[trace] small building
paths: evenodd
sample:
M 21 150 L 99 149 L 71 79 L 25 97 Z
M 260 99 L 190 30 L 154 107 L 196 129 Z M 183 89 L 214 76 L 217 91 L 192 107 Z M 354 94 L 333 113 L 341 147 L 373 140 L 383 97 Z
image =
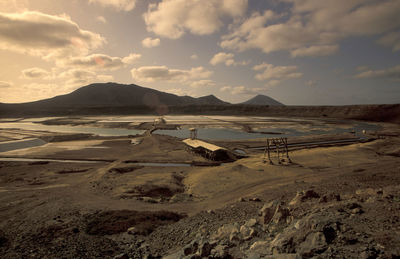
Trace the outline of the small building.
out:
M 225 148 L 217 146 L 213 144 L 208 143 L 201 140 L 189 138 L 182 141 L 189 146 L 192 151 L 203 156 L 204 157 L 211 160 L 218 161 L 234 161 L 236 160 L 236 156 L 231 152 Z

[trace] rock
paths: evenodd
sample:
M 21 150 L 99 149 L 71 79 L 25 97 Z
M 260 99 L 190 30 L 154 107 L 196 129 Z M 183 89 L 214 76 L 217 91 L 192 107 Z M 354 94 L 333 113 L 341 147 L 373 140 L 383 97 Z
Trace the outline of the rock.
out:
M 271 220 L 272 222 L 276 224 L 283 223 L 289 223 L 286 221 L 288 221 L 290 214 L 290 213 L 289 209 L 282 204 L 279 204 L 276 208 L 275 212 Z
M 242 197 L 241 196 L 238 200 L 238 202 L 245 202 L 245 199 Z
M 212 249 L 210 253 L 211 257 L 214 258 L 230 258 L 228 252 L 228 247 L 224 245 L 218 245 Z
M 320 203 L 323 203 L 335 201 L 340 201 L 341 199 L 340 195 L 338 194 L 333 193 L 329 193 L 329 194 L 322 196 L 319 200 Z
M 249 220 L 244 224 L 244 225 L 248 227 L 253 227 L 257 224 L 257 220 L 253 218 Z
M 255 236 L 257 233 L 255 229 L 251 227 L 245 226 L 247 225 L 242 225 L 240 228 L 240 232 L 242 235 L 244 239 L 244 240 L 248 240 Z
M 127 254 L 123 253 L 121 254 L 120 254 L 114 257 L 113 259 L 129 259 L 129 256 Z
M 198 242 L 196 241 L 194 241 L 184 247 L 183 250 L 183 254 L 186 256 L 193 254 L 195 254 L 197 252 L 198 248 Z
M 215 240 L 217 241 L 221 240 L 226 239 L 232 240 L 230 239 L 235 239 L 236 235 L 237 235 L 239 234 L 239 230 L 238 226 L 234 224 L 229 224 L 231 225 L 224 225 L 218 229 L 216 233 L 215 233 L 211 236 L 211 240 Z
M 351 210 L 351 213 L 354 214 L 362 214 L 363 212 L 364 211 L 360 208 L 355 208 Z
M 316 254 L 322 253 L 327 247 L 327 243 L 325 237 L 325 235 L 321 232 L 316 232 L 308 235 L 306 239 L 299 247 L 298 252 L 304 257 L 310 257 Z
M 285 233 L 279 233 L 270 244 L 270 249 L 273 254 L 286 253 L 290 253 L 294 252 L 294 250 L 293 237 L 294 233 L 287 232 Z
M 210 214 L 215 214 L 214 210 L 207 210 L 207 213 Z
M 257 202 L 261 202 L 261 199 L 260 199 L 256 197 L 254 198 L 249 199 L 249 201 Z
M 260 216 L 261 214 L 261 222 L 264 226 L 265 225 L 269 224 L 274 215 L 277 204 L 276 200 L 271 202 L 267 203 L 260 209 L 259 214 Z
M 320 198 L 319 194 L 315 192 L 315 191 L 311 189 L 312 190 L 307 190 L 304 195 L 304 196 L 301 197 L 301 201 L 303 201 L 303 202 L 309 199 L 318 198 Z
M 265 255 L 270 254 L 269 242 L 267 241 L 256 241 L 250 246 L 249 251 L 255 253 L 259 254 L 260 255 Z
M 296 195 L 289 203 L 290 206 L 294 206 L 300 203 L 301 201 L 302 196 L 304 196 L 304 192 L 297 192 Z
M 210 243 L 206 241 L 207 242 L 205 242 L 201 244 L 200 245 L 198 249 L 199 253 L 200 256 L 203 257 L 208 257 L 211 253 L 211 249 L 212 251 L 213 247 Z
M 133 235 L 137 234 L 138 232 L 136 228 L 134 227 L 130 227 L 129 229 L 128 227 L 127 233 Z
M 361 208 L 361 205 L 357 203 L 350 203 L 346 205 L 346 208 L 350 209 L 351 210 L 352 210 L 356 208 Z
M 369 188 L 365 189 L 360 189 L 356 190 L 355 194 L 356 193 L 358 195 L 376 195 L 378 190 L 376 190 L 372 188 Z
M 290 254 L 286 253 L 284 254 L 268 255 L 263 258 L 270 259 L 301 259 L 302 257 L 298 254 Z
M 313 189 L 305 191 L 297 192 L 296 195 L 289 203 L 290 206 L 294 206 L 302 202 L 304 202 L 310 199 L 316 198 L 320 198 L 319 194 L 314 191 L 315 190 L 311 190 Z

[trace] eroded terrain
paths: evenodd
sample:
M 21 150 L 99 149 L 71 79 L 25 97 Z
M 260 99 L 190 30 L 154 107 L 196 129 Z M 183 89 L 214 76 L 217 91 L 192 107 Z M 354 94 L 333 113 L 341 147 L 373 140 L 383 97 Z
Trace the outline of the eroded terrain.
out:
M 1 143 L 19 139 L 40 138 L 47 142 L 43 145 L 0 152 L 0 156 L 5 160 L 24 158 L 32 161 L 0 161 L 0 254 L 2 258 L 144 258 L 158 257 L 183 258 L 280 258 L 277 254 L 284 254 L 289 258 L 313 257 L 330 258 L 395 258 L 400 255 L 400 225 L 398 213 L 400 209 L 400 142 L 398 125 L 381 123 L 376 129 L 366 131 L 365 140 L 343 145 L 339 144 L 292 147 L 289 153 L 292 163 L 277 164 L 273 153 L 274 166 L 264 162 L 263 150 L 252 149 L 264 145 L 266 138 L 206 140 L 232 150 L 241 149 L 245 156 L 233 162 L 217 164 L 191 151 L 179 138 L 151 133 L 154 129 L 153 117 L 135 121 L 126 117 L 117 119 L 95 118 L 48 118 L 46 123 L 92 127 L 115 127 L 147 130 L 144 134 L 127 136 L 97 136 L 79 133 L 35 131 L 9 128 L 0 130 Z M 319 134 L 307 134 L 287 137 L 289 143 L 346 139 L 355 139 L 360 132 L 353 132 L 352 122 L 329 122 L 306 120 L 266 120 L 262 118 L 218 117 L 207 119 L 180 116 L 171 118 L 163 127 L 204 127 L 236 129 L 242 131 L 278 131 L 282 129 L 317 129 Z M 344 130 L 332 132 L 331 127 Z

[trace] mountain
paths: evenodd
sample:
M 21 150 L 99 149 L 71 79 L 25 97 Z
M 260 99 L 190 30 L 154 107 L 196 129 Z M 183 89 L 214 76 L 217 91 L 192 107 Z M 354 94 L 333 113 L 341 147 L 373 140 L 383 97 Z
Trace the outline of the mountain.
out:
M 283 106 L 285 105 L 277 101 L 270 97 L 263 95 L 258 95 L 254 97 L 245 102 L 239 104 L 248 105 L 264 105 L 279 106 Z
M 189 96 L 179 96 L 172 94 L 159 91 L 152 89 L 139 86 L 134 84 L 128 85 L 113 83 L 97 83 L 82 87 L 68 94 L 33 102 L 13 105 L 22 105 L 26 107 L 43 108 L 84 108 L 107 107 L 145 106 L 152 107 L 156 107 L 162 105 L 172 106 L 189 105 L 222 105 L 227 103 L 220 100 L 214 96 L 207 96 L 198 98 L 194 98 Z
M 197 100 L 198 104 L 211 105 L 229 104 L 229 103 L 222 101 L 213 95 L 207 95 L 209 96 L 205 96 L 197 98 Z

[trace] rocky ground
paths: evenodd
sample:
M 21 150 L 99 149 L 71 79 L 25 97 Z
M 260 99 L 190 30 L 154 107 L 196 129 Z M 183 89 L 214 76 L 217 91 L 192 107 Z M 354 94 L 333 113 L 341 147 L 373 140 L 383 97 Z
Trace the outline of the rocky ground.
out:
M 338 147 L 326 147 L 298 150 L 290 152 L 293 164 L 277 165 L 263 164 L 262 153 L 251 153 L 249 157 L 217 167 L 146 167 L 134 165 L 126 160 L 153 161 L 206 161 L 186 151 L 178 140 L 168 137 L 145 136 L 138 145 L 131 146 L 129 141 L 122 139 L 88 142 L 90 147 L 103 147 L 83 150 L 74 147 L 75 142 L 60 142 L 24 151 L 25 156 L 50 155 L 54 158 L 75 158 L 84 156 L 93 159 L 104 157 L 110 160 L 92 164 L 47 162 L 0 162 L 0 258 L 293 258 L 400 258 L 400 142 L 398 125 L 384 125 L 383 129 L 373 137 L 378 138 L 371 142 Z

